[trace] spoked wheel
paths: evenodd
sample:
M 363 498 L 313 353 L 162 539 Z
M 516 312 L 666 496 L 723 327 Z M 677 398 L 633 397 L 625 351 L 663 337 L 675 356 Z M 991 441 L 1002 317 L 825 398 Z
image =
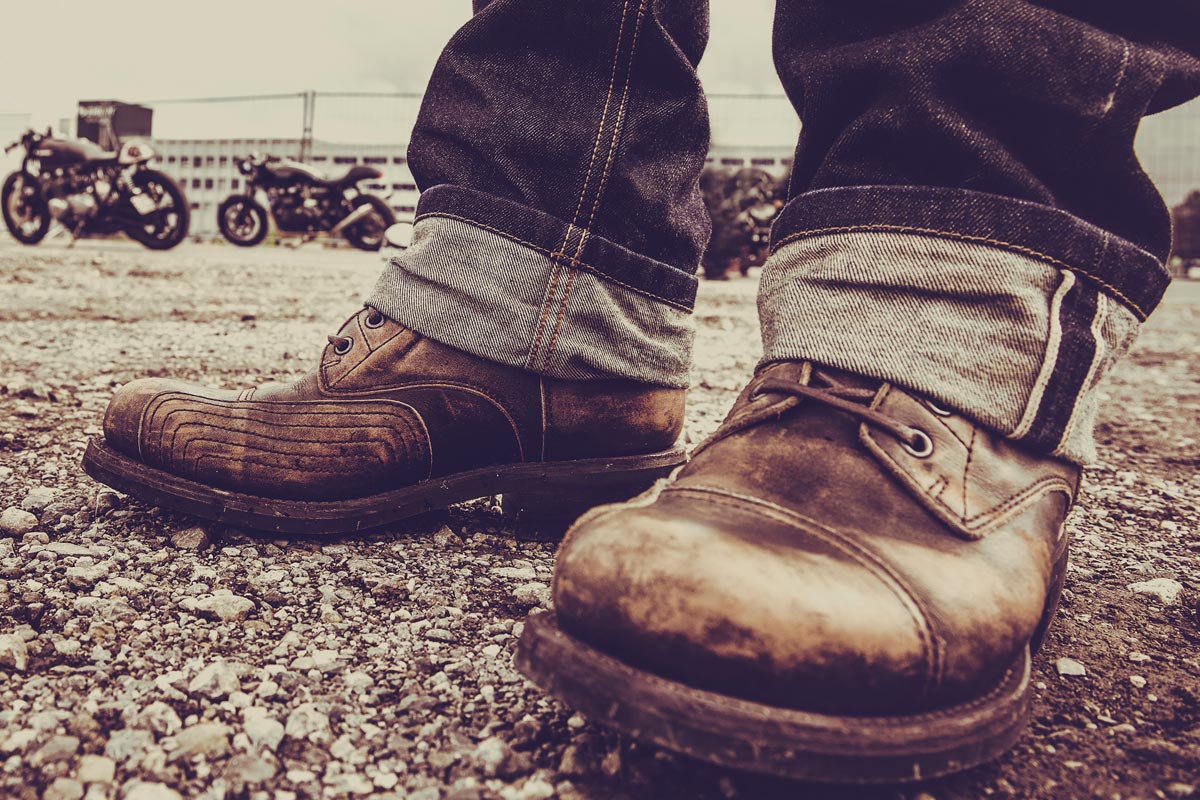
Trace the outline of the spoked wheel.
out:
M 48 207 L 38 185 L 21 172 L 14 172 L 7 177 L 0 192 L 0 205 L 6 227 L 16 240 L 27 245 L 38 243 L 44 238 L 49 228 L 51 219 Z
M 163 173 L 153 170 L 143 170 L 133 176 L 134 184 L 142 193 L 133 197 L 131 203 L 140 224 L 133 224 L 126 231 L 129 236 L 150 249 L 163 250 L 175 247 L 186 237 L 191 219 L 188 203 L 182 191 L 173 179 Z
M 234 245 L 246 247 L 257 245 L 263 240 L 268 231 L 268 219 L 266 210 L 253 198 L 243 195 L 233 195 L 222 202 L 218 209 L 218 226 L 225 238 Z
M 344 232 L 345 238 L 354 246 L 362 250 L 377 251 L 383 246 L 387 229 L 395 223 L 395 217 L 390 207 L 380 198 L 370 195 L 361 195 L 353 201 L 356 208 L 369 204 L 372 210 L 361 220 L 346 228 Z

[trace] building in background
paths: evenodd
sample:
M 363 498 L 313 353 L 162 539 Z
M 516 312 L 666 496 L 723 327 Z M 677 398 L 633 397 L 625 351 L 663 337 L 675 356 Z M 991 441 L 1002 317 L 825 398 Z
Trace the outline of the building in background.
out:
M 147 107 L 113 100 L 79 101 L 77 111 L 76 136 L 93 142 L 109 152 L 118 150 L 122 141 L 129 138 L 152 136 L 153 109 Z

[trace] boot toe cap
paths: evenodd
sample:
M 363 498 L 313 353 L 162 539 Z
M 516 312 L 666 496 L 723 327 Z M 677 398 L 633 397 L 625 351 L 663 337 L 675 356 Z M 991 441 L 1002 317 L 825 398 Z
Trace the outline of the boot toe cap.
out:
M 627 662 L 698 687 L 784 706 L 873 712 L 922 702 L 935 678 L 938 644 L 922 609 L 900 581 L 835 534 L 764 510 L 720 499 L 665 493 L 651 507 L 617 508 L 586 518 L 572 533 L 559 556 L 554 585 L 555 608 L 565 628 Z
M 110 401 L 105 414 L 103 426 L 105 440 L 108 446 L 127 456 L 143 460 L 142 435 L 143 423 L 147 409 L 158 398 L 169 393 L 193 391 L 193 386 L 184 382 L 157 378 L 146 378 L 133 381 L 120 387 Z

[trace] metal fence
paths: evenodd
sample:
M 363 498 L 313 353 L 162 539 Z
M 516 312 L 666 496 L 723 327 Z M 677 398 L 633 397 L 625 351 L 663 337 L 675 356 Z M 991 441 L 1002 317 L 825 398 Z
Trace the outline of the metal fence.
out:
M 415 186 L 404 155 L 422 98 L 417 93 L 332 93 L 308 91 L 291 94 L 153 101 L 145 103 L 154 109 L 154 133 L 157 140 L 183 180 L 195 207 L 196 233 L 211 233 L 215 223 L 215 205 L 236 179 L 232 159 L 253 149 L 298 157 L 333 171 L 353 163 L 377 164 L 386 175 L 371 189 L 387 193 L 400 218 L 410 215 L 416 201 Z M 787 99 L 781 94 L 737 95 L 709 95 L 715 161 L 729 163 L 784 164 L 794 148 L 799 125 Z M 1137 142 L 1138 155 L 1170 205 L 1178 204 L 1189 193 L 1200 188 L 1200 100 L 1145 120 Z

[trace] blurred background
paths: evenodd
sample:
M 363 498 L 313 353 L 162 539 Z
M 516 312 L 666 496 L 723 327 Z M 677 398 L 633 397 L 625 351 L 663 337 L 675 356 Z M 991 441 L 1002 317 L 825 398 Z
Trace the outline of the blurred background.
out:
M 139 0 L 102 4 L 71 0 L 52 4 L 8 4 L 0 13 L 0 27 L 9 32 L 0 55 L 0 67 L 7 78 L 0 90 L 0 141 L 7 144 L 31 126 L 52 127 L 58 136 L 84 136 L 111 150 L 127 137 L 150 137 L 159 152 L 157 166 L 181 183 L 192 209 L 191 236 L 203 239 L 217 236 L 216 206 L 241 185 L 236 163 L 252 151 L 302 160 L 331 175 L 355 165 L 372 165 L 384 174 L 362 187 L 386 199 L 400 221 L 412 219 L 418 194 L 404 155 L 423 89 L 443 44 L 470 15 L 470 0 L 362 0 L 348 7 L 263 1 L 250 3 L 221 0 L 184 6 Z M 761 261 L 771 218 L 790 165 L 799 125 L 775 78 L 770 49 L 773 0 L 743 0 L 737 3 L 712 3 L 712 36 L 700 73 L 710 98 L 712 143 L 704 191 L 716 228 L 704 270 L 710 277 L 744 274 Z M 1200 178 L 1200 101 L 1145 120 L 1138 138 L 1138 154 L 1177 216 L 1177 254 L 1200 256 Z M 1 167 L 8 173 L 21 158 L 15 151 Z

